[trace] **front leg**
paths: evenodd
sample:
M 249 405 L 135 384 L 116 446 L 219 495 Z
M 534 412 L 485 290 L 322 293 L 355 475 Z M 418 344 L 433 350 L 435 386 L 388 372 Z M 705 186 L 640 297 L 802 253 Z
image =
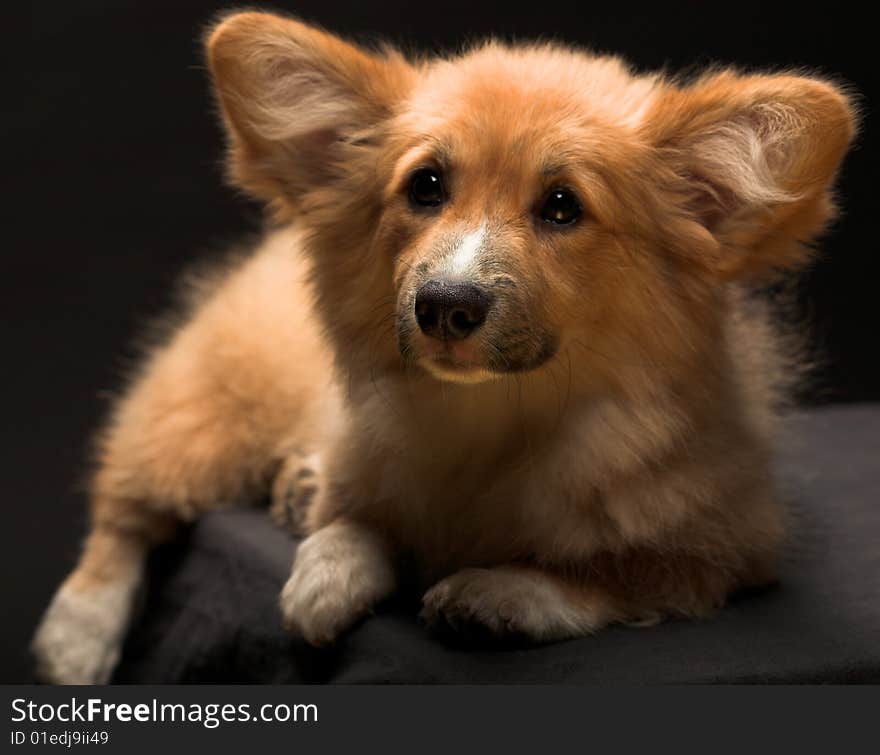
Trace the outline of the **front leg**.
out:
M 346 519 L 338 519 L 308 537 L 299 545 L 291 575 L 281 594 L 280 603 L 286 627 L 316 646 L 331 642 L 371 609 L 375 604 L 392 593 L 396 580 L 387 546 L 380 536 L 371 529 Z
M 531 566 L 506 565 L 490 568 L 470 568 L 459 571 L 437 583 L 424 595 L 422 616 L 430 625 L 444 621 L 454 627 L 475 624 L 484 627 L 494 634 L 524 636 L 534 641 L 549 642 L 588 634 L 621 617 L 616 602 L 602 592 L 570 583 L 558 576 Z
M 642 626 L 653 624 L 667 617 L 707 618 L 722 606 L 730 592 L 740 587 L 766 586 L 774 581 L 771 554 L 759 552 L 744 554 L 730 548 L 726 553 L 717 548 L 712 558 L 685 552 L 669 550 L 635 549 L 621 554 L 596 554 L 579 576 L 563 576 L 531 566 L 509 565 L 487 568 L 464 569 L 439 582 L 424 595 L 422 616 L 430 622 L 444 620 L 452 626 L 477 624 L 498 635 L 511 634 L 524 636 L 535 641 L 554 641 L 591 633 L 610 623 L 619 622 Z

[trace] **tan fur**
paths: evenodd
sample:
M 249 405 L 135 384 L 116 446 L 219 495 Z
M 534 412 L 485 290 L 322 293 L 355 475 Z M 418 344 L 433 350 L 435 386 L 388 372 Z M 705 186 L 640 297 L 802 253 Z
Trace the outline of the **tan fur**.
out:
M 409 63 L 393 51 L 369 53 L 294 20 L 248 12 L 223 19 L 206 39 L 208 57 L 229 137 L 231 179 L 271 204 L 278 228 L 213 290 L 167 344 L 152 353 L 103 435 L 93 490 L 95 530 L 68 587 L 83 594 L 110 583 L 124 559 L 112 539 L 146 546 L 207 509 L 256 497 L 277 477 L 275 499 L 288 500 L 290 486 L 308 476 L 307 538 L 281 602 L 288 624 L 315 643 L 329 641 L 393 588 L 393 565 L 410 562 L 427 588 L 426 617 L 465 620 L 546 640 L 593 631 L 611 621 L 651 621 L 664 616 L 704 616 L 720 605 L 733 588 L 768 580 L 785 524 L 769 467 L 776 411 L 789 368 L 764 309 L 747 303 L 742 285 L 806 265 L 809 242 L 833 216 L 829 188 L 854 130 L 854 113 L 842 91 L 826 81 L 794 75 L 743 75 L 723 69 L 686 85 L 658 76 L 633 76 L 621 61 L 549 45 L 511 47 L 492 42 L 452 59 Z M 501 300 L 499 320 L 525 318 L 531 329 L 518 348 L 535 351 L 541 335 L 552 340 L 553 355 L 531 370 L 499 372 L 491 329 L 456 346 L 456 366 L 435 360 L 436 344 L 408 326 L 417 276 L 449 262 L 465 241 L 492 258 L 466 274 L 489 286 L 504 281 L 516 299 Z M 436 213 L 414 212 L 407 199 L 408 176 L 425 164 L 448 175 L 451 201 Z M 534 220 L 541 194 L 560 184 L 577 191 L 586 215 L 571 228 L 555 229 Z

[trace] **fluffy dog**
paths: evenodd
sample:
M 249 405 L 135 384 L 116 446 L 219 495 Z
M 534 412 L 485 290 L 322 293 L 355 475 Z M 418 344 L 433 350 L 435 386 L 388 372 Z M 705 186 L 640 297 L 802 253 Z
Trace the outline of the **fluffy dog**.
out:
M 707 616 L 737 587 L 770 581 L 786 520 L 771 478 L 770 457 L 778 405 L 795 370 L 770 316 L 747 289 L 809 263 L 809 243 L 833 216 L 831 185 L 853 135 L 855 115 L 846 93 L 829 81 L 797 74 L 754 75 L 721 68 L 689 81 L 632 73 L 620 60 L 549 44 L 510 46 L 491 41 L 450 59 L 409 61 L 393 50 L 367 51 L 295 20 L 251 11 L 225 17 L 206 37 L 207 57 L 228 137 L 229 178 L 270 207 L 275 226 L 247 259 L 204 285 L 190 316 L 145 362 L 101 437 L 92 490 L 92 526 L 79 564 L 54 597 L 34 640 L 42 675 L 58 682 L 102 682 L 111 675 L 142 579 L 147 549 L 205 510 L 274 490 L 274 513 L 304 530 L 280 605 L 286 625 L 314 645 L 331 642 L 396 588 L 402 575 L 424 586 L 423 618 L 548 641 L 590 633 L 609 623 Z

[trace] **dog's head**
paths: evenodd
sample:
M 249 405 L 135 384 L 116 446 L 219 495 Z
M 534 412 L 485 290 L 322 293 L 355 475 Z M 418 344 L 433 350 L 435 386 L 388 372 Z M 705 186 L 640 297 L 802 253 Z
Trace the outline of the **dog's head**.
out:
M 698 352 L 697 341 L 717 337 L 714 314 L 724 280 L 764 277 L 805 263 L 808 243 L 833 214 L 828 190 L 854 131 L 854 112 L 844 93 L 826 81 L 794 75 L 742 75 L 722 69 L 685 85 L 656 76 L 633 76 L 620 61 L 552 46 L 507 47 L 492 42 L 455 58 L 410 63 L 392 49 L 372 53 L 294 20 L 256 12 L 225 18 L 207 37 L 208 58 L 229 135 L 231 180 L 272 204 L 279 219 L 295 219 L 309 232 L 318 307 L 343 362 L 369 357 L 371 368 L 417 365 L 443 381 L 476 382 L 541 368 L 575 353 L 583 379 L 612 379 L 635 362 L 647 373 L 659 363 Z

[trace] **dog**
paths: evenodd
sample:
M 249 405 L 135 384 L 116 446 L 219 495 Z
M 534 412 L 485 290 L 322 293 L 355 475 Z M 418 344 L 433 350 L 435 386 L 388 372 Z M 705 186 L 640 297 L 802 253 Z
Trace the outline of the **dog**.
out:
M 105 683 L 113 671 L 143 578 L 147 552 L 183 524 L 226 502 L 255 500 L 271 490 L 273 515 L 304 534 L 279 602 L 285 626 L 313 645 L 331 643 L 403 583 L 422 585 L 424 621 L 544 642 L 582 636 L 615 622 L 650 624 L 665 618 L 710 616 L 735 589 L 772 582 L 787 520 L 769 464 L 781 409 L 799 370 L 787 337 L 756 290 L 810 264 L 812 243 L 834 216 L 833 181 L 857 127 L 853 97 L 832 81 L 799 73 L 754 74 L 721 67 L 689 80 L 632 72 L 623 61 L 555 44 L 482 44 L 449 58 L 409 60 L 392 48 L 368 50 L 294 19 L 256 11 L 222 17 L 204 38 L 207 59 L 228 141 L 228 175 L 233 184 L 267 203 L 271 229 L 248 257 L 202 283 L 188 317 L 146 358 L 99 439 L 91 493 L 91 527 L 79 563 L 52 599 L 32 642 L 41 675 L 52 682 Z

